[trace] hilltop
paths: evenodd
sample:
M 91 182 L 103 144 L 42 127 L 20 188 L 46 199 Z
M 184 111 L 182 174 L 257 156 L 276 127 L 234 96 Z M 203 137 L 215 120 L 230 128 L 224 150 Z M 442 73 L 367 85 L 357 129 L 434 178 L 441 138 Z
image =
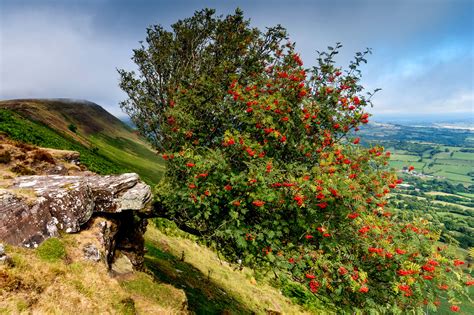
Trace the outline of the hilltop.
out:
M 99 105 L 91 102 L 65 99 L 19 99 L 13 100 L 0 101 L 0 132 L 5 132 L 13 139 L 40 146 L 79 151 L 85 164 L 93 171 L 100 173 L 118 173 L 130 171 L 136 171 L 147 183 L 156 184 L 161 176 L 163 169 L 162 160 L 146 142 L 143 138 L 127 125 L 109 113 Z
M 141 142 L 142 140 L 126 125 L 99 105 L 95 103 L 84 100 L 58 99 L 18 99 L 12 100 L 0 101 L 0 107 L 15 111 L 35 121 L 41 122 L 55 129 L 63 132 L 78 140 L 84 140 L 87 144 L 87 136 L 93 135 L 99 133 L 110 136 L 129 136 L 135 141 Z M 78 133 L 71 131 L 68 127 L 71 124 L 77 125 Z

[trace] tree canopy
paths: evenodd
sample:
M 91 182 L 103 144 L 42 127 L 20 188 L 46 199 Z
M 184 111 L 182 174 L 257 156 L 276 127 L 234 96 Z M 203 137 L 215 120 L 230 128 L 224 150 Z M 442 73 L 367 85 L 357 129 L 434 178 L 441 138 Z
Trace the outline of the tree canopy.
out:
M 368 310 L 399 313 L 409 309 L 436 308 L 440 298 L 448 298 L 456 310 L 459 295 L 466 294 L 466 285 L 472 285 L 472 278 L 463 274 L 463 261 L 453 259 L 447 246 L 438 244 L 439 232 L 431 229 L 428 221 L 408 213 L 400 214 L 386 207 L 389 194 L 402 181 L 386 167 L 390 154 L 379 146 L 362 148 L 355 133 L 360 125 L 368 123 L 369 115 L 365 109 L 371 102 L 372 93 L 364 93 L 359 68 L 371 50 L 358 53 L 346 69 L 337 66 L 334 60 L 342 46 L 338 44 L 317 55 L 315 67 L 306 68 L 283 27 L 277 26 L 263 32 L 250 26 L 240 10 L 225 17 L 218 17 L 213 10 L 205 9 L 173 25 L 169 31 L 158 25 L 148 28 L 146 42 L 132 55 L 140 73 L 120 71 L 120 86 L 129 96 L 121 105 L 141 131 L 160 152 L 166 161 L 166 174 L 156 189 L 156 215 L 171 219 L 182 229 L 199 236 L 204 242 L 215 247 L 231 261 L 239 261 L 254 268 L 266 268 L 303 286 L 330 307 L 349 312 Z

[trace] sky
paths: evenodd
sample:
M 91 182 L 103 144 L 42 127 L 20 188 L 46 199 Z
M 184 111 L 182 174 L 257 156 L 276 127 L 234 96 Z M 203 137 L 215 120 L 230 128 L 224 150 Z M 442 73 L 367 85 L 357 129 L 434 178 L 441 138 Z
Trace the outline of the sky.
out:
M 116 69 L 134 70 L 135 66 L 131 60 L 132 52 L 145 37 L 147 26 L 158 24 L 168 27 L 176 21 L 193 15 L 194 11 L 207 7 L 216 9 L 218 14 L 231 14 L 238 6 L 251 21 L 251 25 L 263 29 L 280 23 L 286 28 L 307 66 L 314 64 L 316 52 L 340 41 L 344 46 L 337 60 L 340 66 L 346 67 L 354 54 L 370 46 L 373 53 L 368 59 L 368 64 L 362 67 L 363 77 L 362 83 L 368 91 L 378 88 L 383 89 L 373 98 L 374 107 L 369 110 L 375 117 L 400 116 L 420 117 L 437 115 L 470 117 L 474 124 L 474 0 L 328 0 L 220 1 L 100 0 L 0 0 L 0 99 L 27 98 L 61 98 L 84 99 L 98 103 L 118 117 L 125 116 L 117 104 L 127 96 L 118 87 L 119 77 Z

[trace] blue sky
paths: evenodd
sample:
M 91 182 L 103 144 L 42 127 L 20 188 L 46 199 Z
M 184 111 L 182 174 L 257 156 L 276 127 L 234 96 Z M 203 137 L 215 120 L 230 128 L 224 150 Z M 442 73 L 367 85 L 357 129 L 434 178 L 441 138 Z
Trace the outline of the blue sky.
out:
M 418 117 L 437 114 L 474 116 L 474 0 L 394 0 L 234 1 L 208 1 L 82 0 L 44 1 L 0 0 L 0 99 L 40 97 L 45 98 L 63 97 L 89 100 L 100 104 L 117 116 L 124 116 L 117 104 L 126 97 L 119 89 L 116 68 L 135 69 L 130 59 L 132 51 L 145 36 L 146 27 L 153 24 L 168 26 L 179 19 L 191 16 L 194 11 L 206 7 L 216 8 L 219 14 L 231 13 L 237 7 L 242 8 L 252 25 L 260 28 L 281 24 L 287 28 L 306 65 L 311 65 L 316 57 L 315 51 L 340 41 L 344 46 L 338 61 L 345 67 L 355 52 L 371 47 L 373 51 L 368 64 L 363 67 L 363 83 L 368 89 L 383 88 L 374 99 L 374 108 L 370 110 L 376 118 L 389 115 L 411 115 Z

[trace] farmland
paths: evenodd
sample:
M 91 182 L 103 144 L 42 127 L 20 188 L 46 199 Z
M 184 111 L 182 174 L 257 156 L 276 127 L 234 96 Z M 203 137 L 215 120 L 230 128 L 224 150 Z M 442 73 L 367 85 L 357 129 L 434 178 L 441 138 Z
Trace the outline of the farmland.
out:
M 461 184 L 466 187 L 474 185 L 474 132 L 469 130 L 431 127 L 417 127 L 386 124 L 372 124 L 361 131 L 365 140 L 365 145 L 372 145 L 376 143 L 381 143 L 388 150 L 392 153 L 390 166 L 400 171 L 412 164 L 415 168 L 414 176 L 419 178 L 428 179 L 444 180 L 455 185 Z
M 467 130 L 431 127 L 427 126 L 419 127 L 384 124 L 371 124 L 361 131 L 365 140 L 364 145 L 370 146 L 379 143 L 384 145 L 385 149 L 391 152 L 390 167 L 396 170 L 404 182 L 392 195 L 390 201 L 391 205 L 400 210 L 406 210 L 427 217 L 442 233 L 440 238 L 444 241 L 454 240 L 459 242 L 459 246 L 466 249 L 474 245 L 474 132 Z M 414 166 L 415 170 L 410 172 L 406 169 L 410 166 Z
M 429 178 L 444 179 L 452 183 L 456 184 L 460 183 L 467 186 L 474 184 L 472 173 L 474 169 L 474 153 L 468 152 L 462 152 L 463 147 L 454 147 L 439 145 L 427 147 L 426 150 L 420 153 L 397 149 L 395 146 L 387 148 L 393 153 L 392 158 L 391 166 L 398 170 L 402 169 L 408 165 L 414 165 L 417 174 L 422 177 Z

